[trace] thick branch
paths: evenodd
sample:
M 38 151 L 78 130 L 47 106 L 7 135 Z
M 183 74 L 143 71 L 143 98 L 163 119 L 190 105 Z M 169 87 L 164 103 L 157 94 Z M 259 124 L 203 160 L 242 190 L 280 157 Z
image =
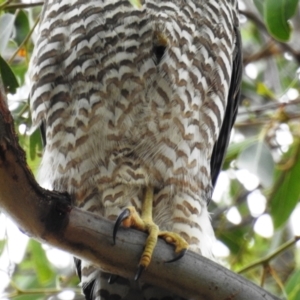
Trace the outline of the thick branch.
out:
M 111 222 L 100 217 L 71 206 L 69 196 L 45 190 L 38 186 L 26 164 L 24 152 L 18 145 L 16 135 L 13 129 L 12 118 L 5 103 L 3 92 L 0 97 L 0 205 L 3 211 L 14 219 L 20 228 L 29 235 L 42 242 L 52 245 L 69 252 L 76 256 L 92 261 L 103 270 L 129 278 L 133 278 L 136 271 L 138 259 L 141 254 L 145 240 L 145 234 L 131 229 L 122 229 L 118 232 L 116 246 L 112 245 L 112 234 L 113 226 Z M 238 299 L 242 300 L 263 299 L 279 299 L 261 288 L 221 266 L 197 254 L 190 252 L 178 262 L 164 265 L 163 261 L 169 260 L 174 254 L 173 249 L 160 240 L 149 267 L 143 274 L 141 280 L 154 285 L 160 286 L 189 299 Z

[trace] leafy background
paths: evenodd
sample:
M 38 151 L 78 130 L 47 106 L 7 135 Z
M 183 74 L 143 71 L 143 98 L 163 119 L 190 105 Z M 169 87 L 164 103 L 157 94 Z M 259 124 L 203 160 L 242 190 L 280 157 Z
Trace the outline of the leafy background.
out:
M 300 207 L 299 203 L 300 189 L 300 56 L 300 13 L 298 0 L 240 0 L 240 16 L 243 45 L 244 78 L 242 84 L 242 101 L 234 131 L 217 187 L 210 205 L 213 223 L 219 243 L 215 249 L 221 263 L 267 289 L 278 296 L 292 300 L 300 299 L 300 258 L 298 241 L 300 237 Z M 82 299 L 74 270 L 71 266 L 73 260 L 66 254 L 31 240 L 17 230 L 2 213 L 0 220 L 0 299 Z M 0 73 L 9 97 L 9 106 L 13 114 L 21 145 L 26 150 L 28 163 L 35 173 L 42 155 L 42 147 L 39 132 L 31 129 L 30 113 L 28 104 L 29 82 L 27 71 L 36 36 L 36 27 L 41 9 L 42 2 L 8 1 L 0 0 Z

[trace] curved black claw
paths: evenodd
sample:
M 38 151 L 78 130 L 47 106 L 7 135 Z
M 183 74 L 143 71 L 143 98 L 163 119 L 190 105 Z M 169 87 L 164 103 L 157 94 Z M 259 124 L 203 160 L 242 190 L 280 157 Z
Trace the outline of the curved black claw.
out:
M 110 274 L 110 276 L 108 280 L 108 283 L 111 284 L 115 283 L 119 277 L 118 275 Z
M 178 255 L 174 258 L 170 260 L 165 262 L 166 263 L 171 263 L 176 261 L 180 259 L 184 256 L 187 251 L 187 249 L 184 249 L 180 251 Z
M 145 267 L 141 265 L 139 265 L 139 266 L 134 279 L 136 282 L 138 280 L 145 269 Z
M 124 220 L 130 216 L 130 211 L 129 209 L 125 209 L 119 216 L 116 221 L 114 226 L 113 233 L 113 244 L 115 244 L 115 240 L 117 232 L 121 224 Z

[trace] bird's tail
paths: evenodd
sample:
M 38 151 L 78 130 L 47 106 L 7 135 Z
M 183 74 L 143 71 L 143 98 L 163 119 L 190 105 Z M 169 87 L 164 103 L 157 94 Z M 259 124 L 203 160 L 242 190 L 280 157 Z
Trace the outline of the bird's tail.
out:
M 126 279 L 122 277 L 101 271 L 90 263 L 74 257 L 76 270 L 81 282 L 82 291 L 86 299 L 87 300 L 185 300 L 185 299 L 172 295 L 169 291 L 144 283 Z
M 126 297 L 129 293 L 131 286 L 130 280 L 117 276 L 112 275 L 99 270 L 96 266 L 92 265 L 91 263 L 74 257 L 75 265 L 79 278 L 81 282 L 82 291 L 86 299 L 87 300 L 117 300 L 126 299 Z M 143 298 L 139 298 L 140 300 Z

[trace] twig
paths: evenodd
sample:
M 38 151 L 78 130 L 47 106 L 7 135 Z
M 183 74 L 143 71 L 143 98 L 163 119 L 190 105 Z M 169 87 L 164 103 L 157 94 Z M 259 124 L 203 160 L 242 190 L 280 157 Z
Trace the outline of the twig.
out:
M 26 290 L 22 289 L 16 285 L 12 280 L 10 283 L 10 284 L 14 289 L 14 291 L 4 296 L 10 299 L 23 295 L 40 295 L 38 294 L 44 295 L 48 295 L 57 294 L 63 291 L 63 289 L 57 288 L 40 288 L 30 289 Z M 80 294 L 80 289 L 68 288 L 68 290 L 71 290 L 78 294 Z
M 263 266 L 269 264 L 270 261 L 286 250 L 292 246 L 297 242 L 300 240 L 300 236 L 295 236 L 294 238 L 280 246 L 280 247 L 270 254 L 263 258 L 253 263 L 252 263 L 238 271 L 237 273 L 239 274 L 244 273 L 256 267 L 261 265 Z
M 22 42 L 13 54 L 8 61 L 8 63 L 11 63 L 20 50 L 27 42 L 31 36 L 36 27 L 39 22 L 39 16 L 35 21 L 34 25 L 33 26 L 30 31 Z
M 8 4 L 12 2 L 12 0 L 8 1 L 7 1 L 1 5 L 0 4 L 0 9 L 19 9 L 30 8 L 34 7 L 41 6 L 44 4 L 44 1 L 38 2 L 28 3 L 24 3 Z
M 281 107 L 286 107 L 288 106 L 300 104 L 300 98 L 298 98 L 287 102 L 283 102 L 269 103 L 265 105 L 262 105 L 257 107 L 253 107 L 249 109 L 243 111 L 239 111 L 238 114 L 239 116 L 247 114 L 259 114 L 267 110 L 276 109 L 280 108 Z
M 0 10 L 3 9 L 10 4 L 13 0 L 7 0 L 7 1 L 0 5 Z

